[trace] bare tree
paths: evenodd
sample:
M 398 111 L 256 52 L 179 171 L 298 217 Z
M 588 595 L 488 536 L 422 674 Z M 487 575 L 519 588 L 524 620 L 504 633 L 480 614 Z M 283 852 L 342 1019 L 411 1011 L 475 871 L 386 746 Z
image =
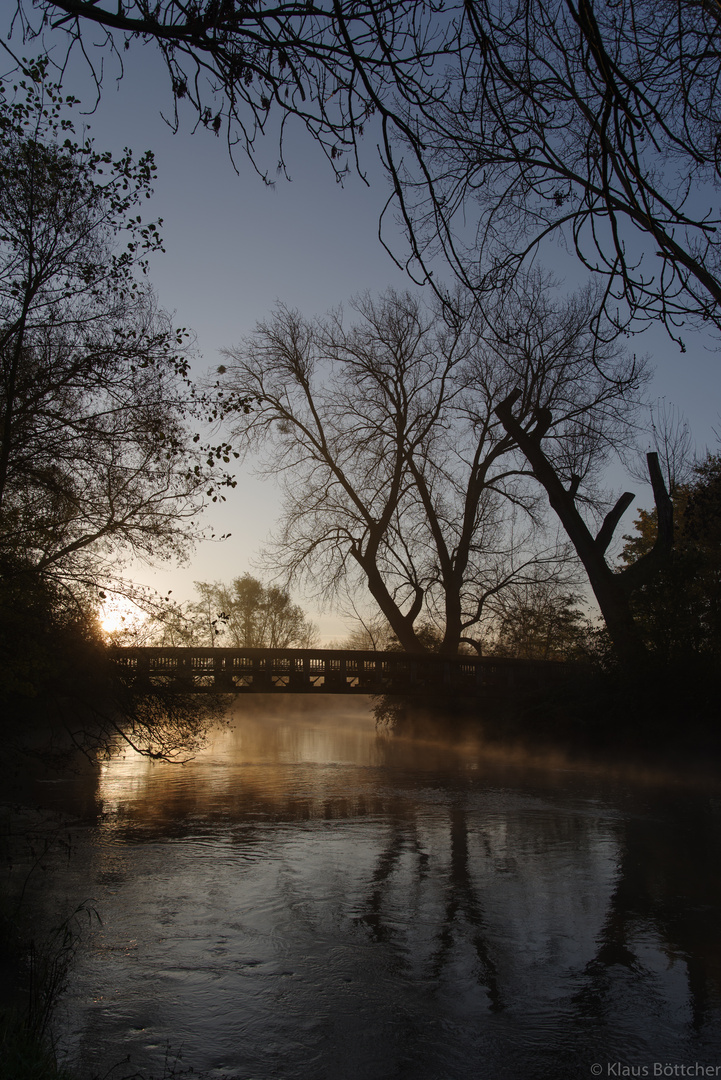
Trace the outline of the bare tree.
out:
M 271 321 L 259 325 L 253 338 L 229 353 L 228 386 L 255 399 L 254 411 L 235 428 L 234 435 L 250 448 L 264 443 L 270 450 L 266 471 L 284 479 L 285 513 L 277 548 L 289 574 L 299 574 L 313 565 L 315 579 L 330 596 L 351 567 L 357 567 L 379 607 L 405 649 L 421 649 L 413 628 L 423 606 L 424 586 L 418 560 L 420 523 L 412 512 L 413 499 L 407 462 L 409 453 L 431 440 L 450 389 L 449 374 L 464 355 L 460 334 L 451 334 L 439 344 L 432 320 L 412 298 L 391 296 L 385 305 L 365 301 L 362 325 L 348 333 L 339 314 L 312 325 L 295 313 L 280 307 Z
M 452 61 L 435 84 L 424 83 L 425 97 L 407 93 L 402 115 L 413 135 L 387 125 L 386 158 L 417 261 L 425 268 L 439 252 L 463 282 L 481 293 L 504 287 L 555 238 L 575 254 L 585 269 L 605 282 L 604 313 L 615 327 L 638 327 L 658 318 L 681 345 L 685 325 L 721 325 L 721 243 L 715 190 L 721 177 L 719 156 L 721 21 L 717 4 L 626 0 L 615 5 L 584 0 L 474 0 L 455 13 Z
M 676 407 L 663 398 L 650 405 L 644 440 L 649 450 L 653 450 L 658 456 L 667 491 L 672 495 L 678 487 L 688 484 L 693 479 L 694 459 L 694 448 L 692 435 L 688 422 Z M 636 460 L 631 459 L 628 466 L 629 474 L 634 478 L 646 482 L 648 478 L 645 458 L 640 462 L 641 454 L 636 454 Z
M 199 0 L 189 6 L 182 0 L 122 0 L 107 5 L 90 0 L 43 0 L 37 5 L 18 0 L 13 22 L 27 42 L 42 36 L 48 49 L 58 43 L 63 68 L 74 48 L 86 58 L 100 94 L 104 70 L 94 56 L 114 54 L 122 71 L 122 53 L 139 41 L 156 43 L 168 73 L 177 129 L 180 109 L 189 108 L 200 126 L 225 135 L 231 155 L 244 151 L 265 180 L 276 174 L 257 164 L 258 138 L 270 132 L 278 139 L 277 170 L 285 170 L 284 137 L 288 119 L 299 121 L 320 146 L 339 179 L 348 169 L 347 154 L 354 156 L 365 128 L 381 101 L 397 85 L 412 85 L 443 46 L 443 35 L 434 25 L 434 8 L 408 0 L 336 0 L 330 3 L 285 2 L 273 5 Z
M 239 347 L 228 351 L 227 385 L 242 398 L 255 398 L 254 411 L 233 424 L 233 437 L 248 449 L 264 449 L 264 471 L 281 479 L 285 500 L 281 529 L 271 556 L 290 576 L 307 574 L 323 594 L 333 597 L 342 582 L 355 578 L 363 582 L 404 649 L 423 650 L 417 627 L 429 619 L 440 628 L 443 651 L 454 655 L 463 639 L 481 648 L 472 631 L 484 621 L 487 601 L 515 579 L 538 571 L 539 562 L 557 563 L 559 551 L 552 539 L 544 538 L 543 517 L 527 484 L 528 470 L 513 438 L 492 410 L 520 380 L 524 380 L 523 414 L 554 404 L 558 411 L 552 434 L 558 466 L 590 482 L 611 441 L 625 429 L 642 373 L 641 364 L 607 348 L 603 356 L 588 324 L 595 297 L 590 293 L 550 305 L 547 279 L 538 274 L 515 294 L 515 303 L 448 321 L 440 305 L 428 308 L 415 296 L 390 291 L 376 301 L 366 296 L 353 304 L 359 321 L 347 327 L 340 311 L 312 324 L 282 307 Z
M 710 0 L 627 0 L 612 4 L 581 0 L 476 0 L 446 4 L 405 0 L 265 4 L 131 0 L 38 0 L 17 0 L 15 22 L 28 40 L 44 33 L 47 48 L 62 37 L 90 58 L 93 29 L 118 56 L 137 41 L 156 42 L 166 66 L 176 107 L 187 102 L 203 126 L 226 133 L 229 148 L 246 150 L 266 180 L 271 174 L 254 159 L 259 135 L 270 131 L 280 139 L 279 166 L 284 169 L 283 135 L 288 119 L 298 120 L 321 146 L 339 177 L 352 158 L 360 168 L 359 147 L 371 118 L 394 189 L 389 204 L 400 210 L 411 250 L 396 257 L 425 277 L 439 252 L 464 284 L 484 293 L 504 286 L 555 237 L 572 249 L 588 272 L 604 281 L 605 313 L 614 325 L 634 326 L 659 318 L 679 342 L 687 323 L 719 326 L 721 232 L 714 193 L 719 180 L 719 71 L 721 28 L 718 5 Z

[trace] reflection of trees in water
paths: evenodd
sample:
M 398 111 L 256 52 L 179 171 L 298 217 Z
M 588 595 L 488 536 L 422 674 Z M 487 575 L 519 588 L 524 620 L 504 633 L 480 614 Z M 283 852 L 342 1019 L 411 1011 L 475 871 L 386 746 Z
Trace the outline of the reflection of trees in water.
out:
M 471 943 L 479 964 L 479 980 L 487 989 L 491 1010 L 498 1011 L 503 1008 L 499 977 L 487 939 L 487 929 L 484 924 L 483 913 L 477 891 L 472 881 L 469 864 L 468 835 L 468 825 L 466 809 L 462 803 L 454 802 L 450 809 L 450 870 L 446 885 L 444 918 L 438 937 L 438 947 L 433 958 L 433 972 L 436 977 L 440 977 L 456 938 L 456 925 L 459 917 L 464 918 L 472 929 Z
M 719 860 L 720 823 L 709 797 L 684 795 L 682 799 L 663 792 L 656 796 L 644 815 L 627 815 L 619 826 L 620 859 L 618 877 L 597 944 L 597 952 L 585 967 L 585 985 L 575 999 L 584 1012 L 603 1017 L 608 1013 L 615 983 L 622 969 L 632 981 L 645 980 L 650 975 L 642 954 L 642 946 L 654 937 L 669 964 L 679 961 L 684 964 L 692 1030 L 699 1032 L 717 1019 L 721 998 L 721 870 Z
M 138 783 L 130 798 L 121 799 L 109 822 L 115 839 L 212 836 L 219 822 L 235 856 L 277 861 L 291 926 L 301 911 L 313 935 L 336 926 L 344 947 L 353 943 L 348 923 L 364 933 L 377 962 L 406 984 L 419 978 L 439 1010 L 454 1009 L 454 999 L 508 1018 L 522 1001 L 608 1034 L 629 1002 L 639 1018 L 658 1005 L 658 1016 L 672 1015 L 681 982 L 658 974 L 668 959 L 685 963 L 693 1029 L 709 1031 L 711 1014 L 721 998 L 721 885 L 718 872 L 719 822 L 709 799 L 657 788 L 616 797 L 603 787 L 599 803 L 593 804 L 594 784 L 552 773 L 495 772 L 480 760 L 474 772 L 461 750 L 388 739 L 374 764 L 364 767 L 261 761 L 239 770 L 193 773 L 190 766 L 161 784 Z
M 418 878 L 422 878 L 422 864 L 427 863 L 428 857 L 422 850 L 419 836 L 410 819 L 402 820 L 397 816 L 393 821 L 388 842 L 378 856 L 366 894 L 363 914 L 357 917 L 356 922 L 365 926 L 370 933 L 372 940 L 379 943 L 391 942 L 398 936 L 396 931 L 384 917 L 384 910 L 386 895 L 392 876 L 398 869 L 403 855 L 410 849 L 418 861 Z
M 609 1031 L 613 1012 L 627 1007 L 639 1017 L 649 1007 L 673 1017 L 679 1010 L 678 983 L 665 980 L 664 968 L 680 960 L 685 966 L 690 1022 L 681 1026 L 711 1035 L 721 996 L 721 873 L 718 869 L 719 821 L 708 798 L 669 800 L 668 792 L 660 791 L 650 809 L 627 815 L 613 830 L 618 839 L 619 860 L 606 883 L 608 890 L 594 923 L 588 900 L 605 882 L 569 876 L 566 897 L 571 914 L 586 920 L 586 941 L 569 942 L 567 957 L 552 936 L 563 928 L 543 922 L 544 888 L 539 886 L 535 910 L 528 913 L 530 923 L 538 916 L 537 928 L 518 925 L 524 902 L 511 894 L 523 892 L 524 866 L 515 865 L 509 878 L 501 869 L 504 845 L 493 834 L 476 827 L 474 809 L 459 791 L 445 808 L 446 864 L 438 866 L 437 851 L 429 853 L 414 809 L 394 819 L 365 890 L 363 914 L 356 920 L 367 928 L 373 940 L 393 949 L 402 960 L 410 941 L 416 949 L 424 943 L 411 932 L 412 919 L 427 918 L 434 886 L 441 894 L 434 933 L 420 960 L 435 982 L 452 979 L 460 955 L 473 959 L 474 977 L 487 994 L 489 1011 L 499 1012 L 529 992 L 544 992 L 555 979 L 571 1008 L 571 1014 L 581 1026 L 594 1019 Z M 559 849 L 569 848 L 578 865 L 598 840 L 593 816 L 559 820 L 557 833 L 545 819 L 532 845 L 538 858 L 545 844 L 553 875 L 563 872 L 564 858 L 557 859 Z M 398 927 L 393 900 L 400 878 L 404 882 L 409 905 L 414 904 L 405 933 Z M 534 967 L 535 957 L 524 956 L 522 931 L 546 936 L 544 961 Z M 497 916 L 506 898 L 506 925 Z M 523 972 L 524 959 L 535 973 Z M 567 987 L 582 987 L 569 997 Z
M 557 852 L 572 850 L 581 879 L 598 869 L 585 855 L 597 839 L 597 819 L 547 813 L 539 801 L 537 814 L 529 806 L 508 808 L 508 817 L 474 784 L 465 782 L 433 794 L 441 796 L 429 821 L 429 805 L 406 799 L 403 813 L 393 818 L 363 896 L 363 913 L 356 921 L 367 928 L 373 940 L 390 947 L 405 965 L 420 967 L 438 989 L 444 981 L 447 989 L 475 997 L 470 984 L 481 990 L 490 1012 L 501 1012 L 521 996 L 541 989 L 532 982 L 544 973 L 538 964 L 529 977 L 526 935 L 541 950 L 556 955 L 551 966 L 563 967 L 558 939 L 568 933 L 563 917 L 567 908 L 574 908 L 574 924 L 588 923 L 587 956 L 592 946 L 594 928 L 602 924 L 602 910 L 588 912 L 581 882 L 569 881 L 569 895 L 561 911 L 535 894 L 536 874 L 540 865 L 547 884 L 556 880 L 568 862 Z M 401 894 L 407 908 L 407 920 L 399 928 L 397 899 Z M 564 949 L 575 953 L 577 945 L 574 941 Z

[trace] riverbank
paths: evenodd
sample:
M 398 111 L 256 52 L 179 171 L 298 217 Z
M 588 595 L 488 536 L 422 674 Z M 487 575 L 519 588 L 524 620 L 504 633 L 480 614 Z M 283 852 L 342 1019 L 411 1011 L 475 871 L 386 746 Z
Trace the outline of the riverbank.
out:
M 32 878 L 43 873 L 43 861 L 53 844 L 65 842 L 57 819 L 50 826 L 47 818 L 38 807 L 6 804 L 0 808 L 0 844 L 4 873 L 0 891 L 0 1080 L 74 1080 L 73 1074 L 59 1064 L 54 1038 L 53 1023 L 58 1002 L 68 983 L 74 952 L 80 937 L 80 918 L 88 912 L 79 908 L 52 925 L 47 925 L 47 914 L 38 910 L 29 897 L 35 888 Z

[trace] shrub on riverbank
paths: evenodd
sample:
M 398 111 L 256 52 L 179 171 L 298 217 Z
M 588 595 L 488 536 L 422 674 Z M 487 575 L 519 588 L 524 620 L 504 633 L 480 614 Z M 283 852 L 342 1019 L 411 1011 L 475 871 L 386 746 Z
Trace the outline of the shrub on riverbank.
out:
M 86 909 L 80 908 L 46 936 L 39 937 L 28 913 L 12 901 L 7 894 L 0 898 L 0 1068 L 0 1080 L 73 1080 L 72 1074 L 59 1064 L 52 1034 L 52 1022 L 59 998 L 65 987 L 78 938 L 78 918 Z

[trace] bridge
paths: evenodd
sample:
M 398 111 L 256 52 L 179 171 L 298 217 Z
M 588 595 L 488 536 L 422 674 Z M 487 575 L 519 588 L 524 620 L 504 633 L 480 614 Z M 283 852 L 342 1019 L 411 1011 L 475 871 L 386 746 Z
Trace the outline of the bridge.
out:
M 447 657 L 436 654 L 315 649 L 158 647 L 115 647 L 111 651 L 111 661 L 122 681 L 148 689 L 165 687 L 186 692 L 247 694 L 288 693 L 435 695 L 478 696 L 488 693 L 529 691 L 552 685 L 560 680 L 568 669 L 565 663 L 471 656 Z

